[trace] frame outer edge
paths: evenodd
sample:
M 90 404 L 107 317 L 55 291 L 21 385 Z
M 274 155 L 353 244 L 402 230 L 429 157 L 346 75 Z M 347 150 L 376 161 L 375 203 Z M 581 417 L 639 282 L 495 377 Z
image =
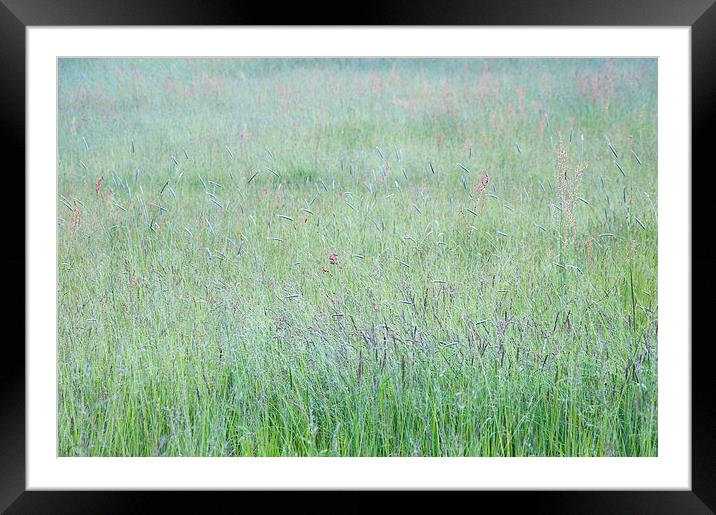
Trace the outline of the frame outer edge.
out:
M 0 405 L 2 409 L 0 429 L 0 512 L 8 507 L 25 489 L 26 482 L 25 445 L 25 301 L 26 253 L 25 240 L 26 220 L 24 208 L 25 196 L 25 52 L 26 48 L 25 25 L 4 4 L 0 2 L 0 32 L 2 39 L 0 46 L 0 68 L 3 72 L 0 76 L 0 126 L 3 136 L 0 140 L 0 153 L 10 158 L 9 164 L 3 163 L 6 185 L 16 192 L 13 199 L 23 207 L 12 209 L 17 213 L 22 211 L 23 222 L 6 225 L 12 240 L 21 241 L 23 245 L 11 253 L 0 254 L 0 268 L 11 273 L 5 275 L 7 289 L 22 293 L 22 301 L 7 301 L 8 310 L 5 320 L 13 321 L 5 327 L 21 328 L 22 338 L 6 336 L 3 343 L 0 361 Z
M 713 158 L 710 154 L 716 139 L 714 125 L 716 116 L 716 4 L 712 4 L 694 23 L 691 31 L 692 59 L 692 181 L 691 185 L 692 197 L 692 342 L 692 491 L 712 510 L 716 510 L 716 399 L 714 392 L 712 351 L 713 336 L 706 327 L 701 333 L 694 332 L 694 321 L 700 321 L 699 326 L 705 326 L 712 317 L 713 300 L 699 299 L 694 284 L 695 272 L 694 267 L 698 266 L 698 278 L 701 285 L 715 284 L 714 267 L 716 263 L 716 246 L 702 243 L 697 252 L 694 245 L 696 235 L 714 231 L 711 222 L 713 215 L 708 209 L 714 204 L 711 195 L 714 178 L 712 171 L 706 168 L 707 162 L 712 169 Z M 700 188 L 694 189 L 695 164 L 700 163 Z
M 716 457 L 714 453 L 716 418 L 716 402 L 708 364 L 706 345 L 711 344 L 706 340 L 703 346 L 692 346 L 692 361 L 694 369 L 692 389 L 693 408 L 692 413 L 692 486 L 694 494 L 707 506 L 713 509 L 716 504 Z M 0 511 L 5 509 L 25 490 L 25 385 L 24 350 L 21 350 L 23 368 L 17 365 L 18 361 L 3 360 L 0 394 L 4 413 L 3 436 L 0 440 Z M 716 4 L 712 3 L 692 24 L 692 105 L 698 109 L 692 110 L 692 161 L 699 157 L 705 162 L 708 157 L 706 144 L 713 145 L 716 135 L 712 125 L 715 113 L 714 102 L 716 95 Z M 4 90 L 0 98 L 0 124 L 7 136 L 0 145 L 9 155 L 18 154 L 18 148 L 25 149 L 25 22 L 18 18 L 4 3 L 0 1 L 0 30 L 3 36 L 3 43 L 0 47 L 0 62 L 5 72 L 0 80 Z M 692 260 L 701 265 L 702 271 L 716 262 L 716 251 L 694 251 L 692 242 Z M 23 256 L 11 259 L 3 258 L 4 264 L 14 270 L 21 265 L 24 271 L 25 248 L 23 244 Z M 692 186 L 693 224 L 698 220 L 698 209 L 706 210 L 693 196 L 694 192 L 705 197 L 704 188 L 700 193 Z M 693 303 L 693 312 L 708 316 L 708 306 Z M 661 21 L 662 15 L 653 18 L 647 24 Z M 72 6 L 64 16 L 74 17 Z M 24 171 L 24 152 L 19 163 Z M 25 302 L 19 304 L 15 309 L 24 309 Z M 38 21 L 33 12 L 30 21 Z M 21 189 L 25 192 L 24 175 Z M 679 8 L 675 1 L 673 9 Z

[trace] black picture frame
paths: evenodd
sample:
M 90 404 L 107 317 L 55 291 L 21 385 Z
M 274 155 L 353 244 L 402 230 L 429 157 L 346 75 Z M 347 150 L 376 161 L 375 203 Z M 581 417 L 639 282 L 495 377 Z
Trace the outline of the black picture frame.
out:
M 692 117 L 692 169 L 705 168 L 699 176 L 699 189 L 692 188 L 695 174 L 691 172 L 692 198 L 691 274 L 705 290 L 712 281 L 716 253 L 702 243 L 697 251 L 694 242 L 708 238 L 710 190 L 704 181 L 714 175 L 705 171 L 716 136 L 713 124 L 716 93 L 716 7 L 713 0 L 562 0 L 479 2 L 460 0 L 449 4 L 421 2 L 307 5 L 303 2 L 284 5 L 238 1 L 160 0 L 123 0 L 119 2 L 80 0 L 0 0 L 0 117 L 3 134 L 0 143 L 6 192 L 23 206 L 12 207 L 4 229 L 18 244 L 0 254 L 2 268 L 11 281 L 23 281 L 22 290 L 25 299 L 25 225 L 18 222 L 16 213 L 25 213 L 25 174 L 25 112 L 26 27 L 30 26 L 139 25 L 456 25 L 687 26 L 691 28 Z M 707 326 L 713 302 L 707 293 L 701 300 L 692 289 L 692 491 L 480 492 L 476 495 L 514 507 L 516 502 L 537 513 L 713 513 L 716 509 L 716 398 L 710 375 L 712 366 L 709 357 L 712 342 L 705 330 L 699 339 L 693 329 Z M 168 512 L 172 505 L 206 511 L 208 502 L 230 500 L 235 496 L 273 505 L 275 497 L 267 493 L 223 493 L 216 496 L 194 495 L 178 492 L 129 492 L 25 491 L 25 352 L 20 338 L 6 337 L 0 360 L 0 509 L 12 513 L 129 513 L 155 505 Z M 13 300 L 6 284 L 7 321 L 25 319 L 25 303 Z M 325 505 L 341 511 L 368 507 L 371 501 L 343 499 Z M 423 503 L 424 494 L 413 492 L 407 500 L 410 504 Z M 293 502 L 296 507 L 305 495 L 301 492 Z M 450 501 L 462 500 L 463 494 L 450 497 Z

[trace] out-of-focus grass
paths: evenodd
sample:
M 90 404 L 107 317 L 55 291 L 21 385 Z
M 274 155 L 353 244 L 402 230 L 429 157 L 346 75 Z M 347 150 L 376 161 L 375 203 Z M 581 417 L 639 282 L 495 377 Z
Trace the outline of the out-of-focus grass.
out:
M 311 456 L 652 456 L 657 454 L 657 135 L 656 60 L 79 60 L 61 59 L 59 65 L 59 138 L 58 187 L 59 295 L 58 374 L 59 454 L 65 456 Z M 557 160 L 560 140 L 568 156 L 560 177 Z M 485 170 L 490 177 L 484 192 L 477 191 Z

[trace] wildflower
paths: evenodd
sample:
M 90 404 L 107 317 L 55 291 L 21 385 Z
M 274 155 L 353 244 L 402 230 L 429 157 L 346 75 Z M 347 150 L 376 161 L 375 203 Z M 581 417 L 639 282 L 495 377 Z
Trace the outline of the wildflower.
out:
M 76 200 L 73 203 L 72 217 L 71 224 L 72 229 L 77 229 L 77 228 L 80 224 L 81 217 L 81 213 Z
M 476 184 L 475 188 L 478 195 L 482 195 L 486 189 L 490 179 L 489 174 L 486 169 L 483 174 Z
M 331 253 L 329 256 L 329 260 L 330 264 L 335 265 L 339 264 L 338 263 L 338 255 L 335 253 Z
M 474 199 L 475 203 L 475 211 L 470 210 L 470 212 L 476 215 L 482 211 L 482 203 L 481 201 L 487 189 L 490 178 L 488 171 L 485 169 L 475 185 L 475 191 L 476 195 Z
M 323 265 L 322 270 L 324 273 L 328 273 L 330 271 L 324 266 Z
M 102 174 L 101 176 L 97 182 L 96 183 L 96 197 L 98 197 L 101 185 L 104 179 Z

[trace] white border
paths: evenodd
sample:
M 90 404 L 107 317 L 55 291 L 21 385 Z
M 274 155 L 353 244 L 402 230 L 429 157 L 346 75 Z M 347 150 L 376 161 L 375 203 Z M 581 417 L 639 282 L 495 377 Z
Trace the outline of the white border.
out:
M 27 29 L 27 257 L 27 489 L 131 489 L 335 488 L 622 489 L 690 489 L 690 342 L 690 142 L 690 28 L 260 28 L 57 28 L 35 27 Z M 659 191 L 666 192 L 659 199 L 659 458 L 144 458 L 56 458 L 56 251 L 56 58 L 62 56 L 554 56 L 658 56 L 659 104 Z

